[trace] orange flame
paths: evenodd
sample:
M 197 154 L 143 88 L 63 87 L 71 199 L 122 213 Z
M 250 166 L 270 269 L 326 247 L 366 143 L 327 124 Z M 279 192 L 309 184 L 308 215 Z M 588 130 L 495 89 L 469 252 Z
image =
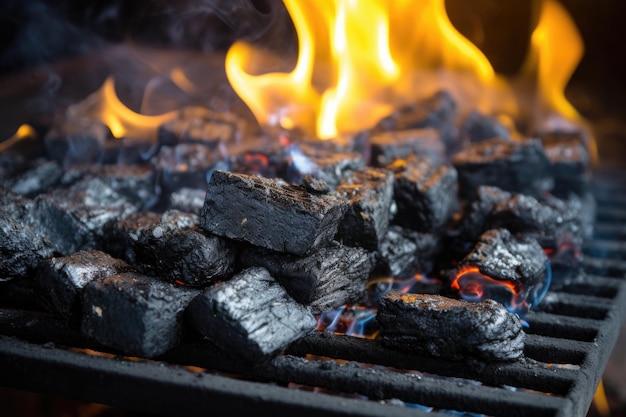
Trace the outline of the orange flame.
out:
M 27 124 L 21 124 L 18 128 L 14 134 L 11 137 L 0 143 L 0 153 L 5 151 L 20 141 L 24 139 L 37 137 L 37 133 L 33 127 Z
M 263 72 L 263 66 L 268 64 L 268 55 L 241 41 L 234 44 L 226 55 L 226 73 L 233 88 L 246 103 L 262 126 L 289 130 L 296 128 L 311 136 L 327 139 L 370 128 L 394 109 L 423 98 L 445 88 L 457 98 L 463 112 L 474 108 L 486 113 L 517 117 L 519 104 L 509 84 L 497 74 L 485 55 L 454 28 L 447 14 L 444 0 L 400 0 L 389 2 L 378 0 L 342 0 L 314 1 L 282 0 L 296 28 L 298 39 L 298 54 L 296 63 L 291 72 Z M 573 23 L 554 0 L 546 0 L 539 25 L 533 34 L 532 51 L 526 67 L 536 69 L 540 94 L 550 106 L 568 118 L 576 116 L 576 111 L 564 98 L 563 91 L 582 54 L 582 43 Z
M 510 293 L 510 302 L 507 300 L 505 304 L 507 308 L 513 311 L 526 308 L 526 302 L 521 299 L 521 287 L 518 281 L 497 280 L 481 273 L 478 267 L 466 265 L 460 268 L 451 284 L 451 288 L 459 292 L 463 298 L 472 301 L 480 301 L 486 296 L 486 292 L 491 288 L 500 288 L 505 290 Z
M 179 112 L 173 111 L 160 115 L 145 115 L 135 112 L 122 103 L 116 93 L 114 79 L 110 75 L 105 81 L 100 89 L 93 93 L 82 102 L 77 105 L 68 109 L 68 113 L 78 116 L 86 116 L 106 124 L 110 129 L 114 137 L 119 138 L 147 138 L 156 140 L 157 130 L 160 125 L 174 118 Z

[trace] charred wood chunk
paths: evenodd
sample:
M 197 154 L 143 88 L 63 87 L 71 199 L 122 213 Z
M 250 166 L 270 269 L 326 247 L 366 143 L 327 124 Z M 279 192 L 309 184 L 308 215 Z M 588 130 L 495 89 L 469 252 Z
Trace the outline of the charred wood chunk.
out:
M 502 303 L 510 310 L 523 314 L 541 301 L 550 284 L 550 275 L 548 258 L 536 239 L 529 236 L 514 236 L 506 229 L 491 229 L 482 234 L 473 248 L 459 263 L 459 268 L 451 284 L 451 288 L 457 291 L 462 298 L 472 301 L 476 301 L 485 298 L 491 298 Z
M 78 313 L 79 305 L 79 296 L 84 286 L 95 279 L 132 271 L 132 267 L 124 261 L 112 257 L 104 252 L 97 250 L 84 250 L 65 257 L 55 257 L 40 262 L 35 278 L 35 294 L 40 304 L 47 310 L 54 314 L 65 317 Z
M 159 223 L 161 219 L 161 214 L 149 211 L 141 211 L 130 214 L 116 221 L 112 221 L 106 224 L 103 229 L 102 248 L 108 253 L 116 257 L 124 260 L 134 265 L 136 262 L 134 251 L 134 246 L 138 239 L 143 235 L 144 231 Z
M 39 196 L 35 200 L 35 206 L 34 210 L 47 236 L 58 253 L 62 255 L 68 255 L 83 249 L 89 249 L 96 248 L 103 234 L 103 227 L 108 222 L 130 214 L 136 211 L 135 207 L 101 180 L 96 178 L 85 178 L 66 189 L 60 188 Z
M 455 122 L 458 112 L 458 106 L 451 94 L 446 91 L 439 91 L 431 97 L 413 105 L 408 105 L 399 109 L 390 115 L 380 120 L 374 129 L 378 131 L 389 131 L 404 130 L 418 128 L 436 128 L 441 134 L 442 139 L 448 149 L 454 148 L 453 144 L 454 138 Z
M 188 310 L 191 325 L 223 350 L 234 352 L 246 359 L 256 362 L 285 348 L 291 343 L 315 329 L 317 321 L 308 309 L 291 298 L 286 291 L 269 273 L 265 268 L 257 267 L 244 270 L 229 280 L 207 288 L 190 303 Z
M 285 179 L 292 183 L 300 183 L 307 174 L 326 181 L 331 188 L 335 188 L 341 180 L 348 177 L 353 172 L 365 167 L 365 160 L 362 153 L 342 149 L 339 145 L 335 148 L 326 146 L 305 142 L 290 144 L 286 149 L 288 161 Z
M 159 225 L 150 229 L 150 233 L 146 233 L 138 240 L 134 246 L 135 261 L 137 266 L 143 273 L 163 279 L 170 282 L 194 286 L 203 286 L 208 285 L 217 280 L 230 277 L 234 269 L 235 250 L 232 244 L 223 238 L 211 235 L 202 230 L 195 228 L 181 231 L 169 232 Z
M 584 136 L 581 132 L 557 132 L 544 133 L 541 137 L 542 142 L 547 156 L 550 161 L 555 182 L 553 193 L 560 197 L 566 196 L 570 193 L 574 193 L 582 197 L 587 191 L 591 176 L 590 166 L 589 168 L 590 159 L 589 152 L 585 144 L 586 140 Z
M 245 267 L 265 267 L 285 289 L 298 303 L 309 305 L 313 314 L 318 314 L 329 309 L 348 304 L 355 304 L 365 301 L 366 295 L 366 285 L 372 266 L 369 254 L 361 248 L 347 247 L 335 241 L 330 244 L 305 256 L 292 255 L 257 247 L 250 247 L 241 250 L 239 262 Z
M 383 167 L 399 159 L 407 158 L 411 155 L 426 156 L 433 160 L 444 161 L 446 157 L 446 151 L 445 146 L 442 141 L 440 132 L 433 128 L 418 128 L 394 131 L 373 132 L 369 137 L 371 151 L 369 165 L 377 167 Z
M 174 146 L 180 143 L 186 142 L 203 144 L 211 148 L 215 148 L 220 143 L 227 143 L 231 141 L 235 138 L 237 127 L 234 114 L 230 120 L 211 110 L 199 107 L 186 107 L 180 111 L 177 117 L 162 124 L 158 130 L 158 141 L 161 146 Z
M 536 139 L 528 139 L 521 141 L 513 141 L 501 138 L 494 138 L 487 140 L 470 144 L 454 156 L 453 163 L 458 172 L 459 188 L 462 197 L 471 200 L 475 198 L 477 189 L 480 185 L 489 185 L 498 187 L 505 191 L 521 193 L 537 197 L 552 189 L 554 185 L 551 166 L 540 141 Z
M 391 205 L 393 201 L 393 191 L 394 177 L 391 171 L 380 168 L 366 168 L 354 172 L 347 178 L 341 181 L 336 189 L 337 194 L 347 199 L 351 205 L 339 225 L 337 239 L 346 245 L 360 247 L 373 251 L 377 249 L 385 236 L 389 227 Z
M 53 247 L 43 232 L 39 219 L 35 212 L 32 200 L 26 198 L 1 186 L 0 188 L 0 282 L 26 276 L 35 271 L 39 261 L 52 257 L 55 253 Z
M 207 179 L 214 168 L 219 164 L 223 164 L 223 158 L 219 152 L 201 144 L 189 143 L 182 143 L 175 146 L 165 146 L 160 149 L 158 153 L 152 160 L 159 177 L 159 185 L 163 188 L 164 192 L 169 193 L 184 187 L 201 188 L 205 188 L 207 183 Z
M 213 234 L 249 243 L 270 249 L 300 255 L 330 243 L 336 234 L 339 222 L 348 208 L 348 203 L 343 199 L 331 194 L 321 196 L 310 193 L 303 187 L 283 184 L 275 180 L 218 170 L 213 173 L 207 189 L 206 197 L 201 216 L 201 227 Z
M 425 157 L 411 157 L 405 160 L 398 160 L 386 167 L 394 172 L 394 199 L 398 210 L 391 222 L 407 228 L 425 232 L 433 232 L 441 230 L 447 223 L 458 206 L 457 173 L 454 167 L 447 165 L 441 165 L 434 163 Z
M 491 186 L 479 186 L 477 190 L 476 197 L 473 201 L 467 203 L 463 210 L 462 217 L 460 221 L 460 226 L 461 238 L 472 243 L 484 232 L 489 228 L 487 222 L 494 208 L 497 204 L 508 200 L 512 197 L 511 193 L 504 191 L 497 187 Z
M 178 210 L 195 214 L 199 216 L 203 206 L 206 194 L 206 187 L 200 188 L 194 188 L 184 187 L 175 191 L 170 194 L 170 200 L 168 209 Z
M 64 173 L 63 169 L 56 161 L 43 159 L 37 159 L 25 170 L 20 172 L 2 183 L 13 191 L 26 197 L 32 198 L 42 193 L 49 191 L 54 187 L 60 183 Z
M 180 337 L 185 309 L 193 298 L 198 295 L 199 290 L 172 285 L 137 273 L 129 272 L 91 281 L 84 287 L 82 295 L 82 310 L 81 333 L 105 345 L 118 350 L 125 354 L 149 358 L 159 356 L 177 344 Z
M 510 132 L 499 120 L 495 118 L 476 111 L 472 111 L 463 123 L 460 129 L 460 135 L 464 141 L 473 143 L 494 138 L 499 138 L 510 139 Z
M 380 326 L 381 343 L 391 348 L 455 360 L 476 358 L 485 361 L 511 361 L 523 357 L 524 339 L 525 335 L 522 329 L 522 323 L 517 315 L 509 312 L 500 304 L 490 299 L 475 303 L 435 295 L 417 294 L 405 294 L 393 291 L 380 299 L 376 319 Z
M 441 240 L 437 234 L 422 233 L 395 225 L 392 225 L 375 256 L 376 261 L 374 272 L 380 275 L 387 275 L 396 278 L 407 278 L 413 276 L 418 273 L 423 274 L 427 274 L 431 272 L 434 266 L 435 260 L 439 252 L 441 245 Z
M 48 155 L 52 159 L 57 161 L 64 165 L 71 165 L 77 163 L 102 163 L 105 159 L 105 143 L 113 138 L 111 131 L 105 124 L 98 122 L 86 117 L 74 116 L 72 117 L 65 117 L 55 123 L 45 135 L 44 140 Z

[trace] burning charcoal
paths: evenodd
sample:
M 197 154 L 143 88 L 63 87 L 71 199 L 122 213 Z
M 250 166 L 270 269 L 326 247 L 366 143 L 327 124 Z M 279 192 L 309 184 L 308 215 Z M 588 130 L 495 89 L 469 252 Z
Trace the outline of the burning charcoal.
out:
M 137 266 L 143 273 L 169 281 L 194 286 L 205 286 L 219 279 L 227 278 L 232 274 L 235 255 L 234 249 L 230 243 L 222 238 L 210 235 L 202 230 L 192 229 L 169 233 L 160 224 L 148 229 L 153 233 L 145 233 L 134 246 L 135 261 Z
M 115 258 L 99 250 L 85 250 L 65 257 L 53 258 L 42 261 L 39 266 L 35 278 L 35 293 L 41 305 L 49 311 L 63 317 L 67 317 L 79 308 L 79 295 L 83 287 L 93 280 L 122 273 L 131 271 L 132 267 L 123 261 Z
M 512 194 L 504 191 L 497 187 L 489 186 L 479 186 L 477 190 L 477 194 L 475 199 L 465 207 L 460 226 L 461 230 L 461 237 L 467 241 L 474 242 L 482 233 L 488 229 L 487 221 L 493 209 L 497 204 L 510 199 Z
M 457 104 L 454 100 L 451 94 L 445 91 L 440 91 L 431 97 L 419 103 L 403 107 L 381 120 L 374 129 L 377 131 L 391 131 L 404 130 L 418 128 L 432 128 L 436 129 L 440 132 L 443 141 L 449 149 L 453 147 L 452 143 L 454 136 L 454 132 L 455 120 L 457 116 Z
M 177 210 L 185 212 L 193 213 L 199 216 L 203 205 L 206 194 L 206 188 L 198 189 L 184 187 L 175 191 L 170 194 L 170 200 L 169 209 Z
M 305 176 L 309 175 L 326 181 L 331 188 L 334 188 L 342 179 L 346 178 L 354 171 L 365 167 L 365 161 L 362 153 L 342 150 L 340 146 L 336 148 L 303 142 L 298 144 L 295 143 L 288 146 L 286 150 L 289 162 L 285 176 L 287 180 L 293 183 L 300 183 Z
M 149 358 L 161 355 L 178 343 L 182 327 L 184 312 L 191 300 L 199 294 L 198 290 L 177 286 L 135 273 L 129 272 L 91 281 L 84 287 L 82 297 L 82 313 L 81 332 L 100 343 L 119 350 L 125 354 Z
M 555 185 L 553 193 L 559 197 L 566 196 L 570 193 L 574 193 L 580 196 L 584 195 L 587 190 L 590 179 L 591 173 L 589 169 L 589 163 L 590 159 L 588 151 L 585 145 L 585 140 L 581 133 L 556 132 L 552 132 L 542 136 L 541 139 L 547 156 L 552 166 L 552 171 L 555 181 Z
M 214 148 L 220 143 L 227 143 L 234 139 L 237 127 L 234 121 L 234 115 L 231 121 L 226 120 L 218 114 L 207 109 L 199 107 L 188 107 L 181 110 L 176 118 L 170 120 L 159 127 L 158 134 L 158 141 L 161 146 L 168 146 L 172 147 L 184 142 L 197 143 L 204 144 L 210 148 Z
M 382 344 L 392 348 L 411 352 L 456 360 L 475 358 L 486 361 L 510 361 L 521 358 L 523 353 L 525 335 L 522 329 L 522 323 L 517 315 L 509 312 L 500 304 L 489 299 L 474 303 L 449 298 L 437 295 L 409 294 L 393 291 L 379 300 L 376 318 L 380 326 L 380 337 Z
M 124 260 L 134 265 L 136 262 L 134 251 L 134 246 L 139 238 L 143 235 L 145 230 L 159 223 L 161 219 L 161 214 L 148 211 L 142 211 L 133 213 L 116 221 L 112 221 L 106 224 L 103 229 L 103 236 L 101 245 L 105 251 L 114 256 Z
M 499 122 L 496 118 L 485 115 L 477 111 L 473 111 L 466 119 L 460 129 L 460 135 L 464 141 L 473 143 L 494 138 L 510 139 L 510 133 L 508 129 Z
M 5 186 L 15 192 L 30 198 L 42 193 L 48 191 L 53 187 L 60 183 L 63 173 L 63 168 L 55 161 L 40 159 L 33 161 L 30 168 L 15 175 L 9 180 L 5 182 Z
M 411 277 L 418 273 L 425 274 L 430 273 L 433 268 L 435 258 L 439 251 L 441 241 L 437 235 L 419 232 L 393 225 L 389 229 L 379 250 L 376 254 L 376 259 L 375 272 L 380 275 L 385 275 L 397 278 L 406 278 Z
M 59 162 L 65 166 L 77 163 L 100 163 L 104 161 L 104 150 L 105 144 L 108 140 L 113 138 L 111 131 L 107 126 L 90 118 L 75 116 L 77 117 L 65 117 L 55 123 L 47 133 L 44 140 L 48 154 L 50 158 Z
M 254 267 L 258 266 L 266 268 L 297 302 L 309 305 L 314 315 L 345 304 L 354 304 L 365 301 L 366 295 L 366 283 L 372 268 L 371 262 L 367 252 L 361 248 L 355 248 L 344 246 L 337 242 L 333 242 L 328 246 L 319 249 L 304 257 L 272 251 L 263 248 L 253 247 L 241 250 L 240 263 L 246 267 Z
M 449 220 L 458 204 L 457 193 L 457 171 L 451 166 L 433 164 L 427 157 L 411 157 L 406 160 L 398 160 L 386 167 L 394 172 L 395 176 L 394 187 L 394 199 L 397 206 L 397 212 L 392 222 L 401 226 L 424 232 L 432 232 L 440 230 Z
M 324 246 L 330 242 L 336 234 L 339 222 L 348 208 L 347 202 L 334 195 L 317 196 L 306 191 L 303 186 L 283 185 L 275 180 L 218 170 L 213 173 L 207 189 L 206 197 L 201 216 L 201 227 L 213 234 L 241 241 L 246 241 L 254 245 L 298 255 L 303 255 L 309 251 Z
M 398 159 L 403 159 L 412 155 L 425 156 L 437 161 L 444 161 L 446 157 L 446 149 L 441 139 L 441 135 L 436 129 L 430 128 L 423 128 L 419 129 L 412 129 L 393 131 L 373 132 L 369 138 L 371 149 L 370 166 L 383 167 L 393 162 Z
M 86 178 L 65 189 L 57 189 L 51 192 L 38 196 L 35 201 L 35 212 L 44 228 L 48 237 L 57 251 L 62 255 L 68 255 L 82 249 L 88 249 L 97 247 L 98 240 L 102 237 L 103 227 L 109 221 L 128 215 L 137 210 L 126 199 L 105 184 L 102 180 L 95 178 Z
M 229 159 L 230 165 L 230 171 L 251 175 L 258 175 L 267 178 L 279 178 L 283 176 L 287 169 L 288 159 L 285 147 L 278 143 L 273 143 L 259 148 L 255 148 L 239 154 L 235 155 Z
M 528 139 L 521 141 L 512 141 L 500 138 L 495 138 L 470 144 L 453 157 L 453 164 L 458 172 L 460 196 L 471 200 L 475 198 L 477 189 L 480 185 L 489 185 L 499 187 L 505 191 L 521 193 L 537 197 L 552 189 L 554 184 L 550 163 L 539 140 L 535 139 Z
M 199 332 L 225 351 L 231 351 L 252 361 L 258 361 L 287 347 L 290 343 L 311 332 L 316 328 L 317 321 L 307 308 L 293 300 L 281 285 L 276 282 L 266 269 L 259 267 L 244 270 L 228 281 L 222 282 L 208 288 L 190 303 L 188 310 L 191 323 Z
M 346 245 L 360 247 L 370 250 L 376 250 L 387 233 L 393 194 L 393 174 L 388 170 L 376 168 L 366 168 L 354 172 L 347 178 L 341 181 L 335 191 L 350 202 L 350 207 L 341 221 L 338 232 L 337 239 Z
M 22 197 L 16 193 L 0 186 L 0 281 L 4 281 L 27 276 L 36 269 L 39 261 L 52 257 L 55 253 L 50 243 L 44 234 L 33 211 L 33 205 L 32 201 Z
M 473 249 L 460 261 L 458 270 L 451 284 L 452 289 L 459 292 L 461 298 L 470 301 L 479 301 L 485 298 L 491 298 L 504 304 L 508 310 L 523 314 L 541 301 L 550 284 L 550 275 L 548 259 L 542 248 L 534 238 L 528 236 L 514 237 L 507 229 L 491 229 L 482 234 Z
M 159 152 L 153 159 L 154 164 L 159 176 L 159 183 L 167 193 L 177 190 L 183 187 L 202 188 L 206 187 L 208 177 L 211 172 L 222 159 L 218 151 L 211 149 L 205 145 L 190 143 L 182 143 L 173 147 L 167 146 L 162 147 Z

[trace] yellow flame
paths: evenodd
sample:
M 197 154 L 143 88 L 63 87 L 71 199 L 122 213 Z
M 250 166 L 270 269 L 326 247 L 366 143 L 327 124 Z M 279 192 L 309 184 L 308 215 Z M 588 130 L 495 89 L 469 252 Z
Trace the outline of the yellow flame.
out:
M 283 0 L 295 26 L 298 37 L 298 56 L 296 65 L 291 72 L 273 72 L 255 75 L 264 60 L 259 51 L 244 42 L 236 42 L 226 54 L 226 72 L 231 85 L 252 111 L 261 125 L 288 128 L 298 127 L 307 133 L 324 139 L 369 128 L 399 105 L 406 104 L 435 91 L 442 83 L 424 82 L 417 71 L 436 70 L 443 66 L 480 80 L 483 86 L 497 83 L 496 73 L 483 53 L 456 30 L 448 18 L 443 0 L 399 0 L 392 2 L 377 0 L 329 0 L 325 1 L 303 0 Z
M 0 153 L 5 151 L 20 141 L 27 138 L 37 138 L 37 133 L 33 127 L 27 124 L 21 124 L 18 128 L 14 134 L 11 137 L 0 143 Z
M 595 407 L 599 414 L 603 417 L 611 417 L 611 411 L 604 389 L 603 380 L 601 380 L 596 391 L 593 398 L 593 403 Z

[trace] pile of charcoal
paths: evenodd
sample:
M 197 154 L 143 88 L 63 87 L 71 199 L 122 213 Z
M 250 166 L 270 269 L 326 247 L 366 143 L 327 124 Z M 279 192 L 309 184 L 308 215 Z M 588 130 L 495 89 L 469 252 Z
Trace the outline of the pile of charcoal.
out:
M 375 312 L 381 343 L 392 349 L 403 349 L 452 359 L 515 360 L 523 356 L 523 314 L 538 304 L 550 285 L 561 285 L 580 271 L 580 245 L 590 231 L 594 200 L 588 196 L 589 154 L 583 133 L 549 132 L 522 138 L 516 136 L 496 120 L 476 112 L 461 119 L 452 97 L 444 91 L 411 106 L 401 108 L 370 129 L 347 140 L 332 142 L 312 141 L 287 131 L 264 146 L 240 146 L 254 141 L 243 133 L 245 123 L 232 114 L 191 107 L 160 127 L 157 142 L 113 138 L 107 127 L 88 120 L 65 118 L 54 123 L 41 140 L 18 145 L 0 154 L 0 278 L 4 292 L 17 285 L 28 288 L 40 309 L 62 318 L 88 338 L 128 355 L 156 358 L 180 343 L 182 329 L 188 327 L 220 348 L 255 362 L 276 354 L 318 327 L 322 313 L 346 305 L 369 305 Z M 437 290 L 400 292 L 391 287 L 372 296 L 370 283 L 385 277 L 401 281 L 420 276 L 437 283 Z

